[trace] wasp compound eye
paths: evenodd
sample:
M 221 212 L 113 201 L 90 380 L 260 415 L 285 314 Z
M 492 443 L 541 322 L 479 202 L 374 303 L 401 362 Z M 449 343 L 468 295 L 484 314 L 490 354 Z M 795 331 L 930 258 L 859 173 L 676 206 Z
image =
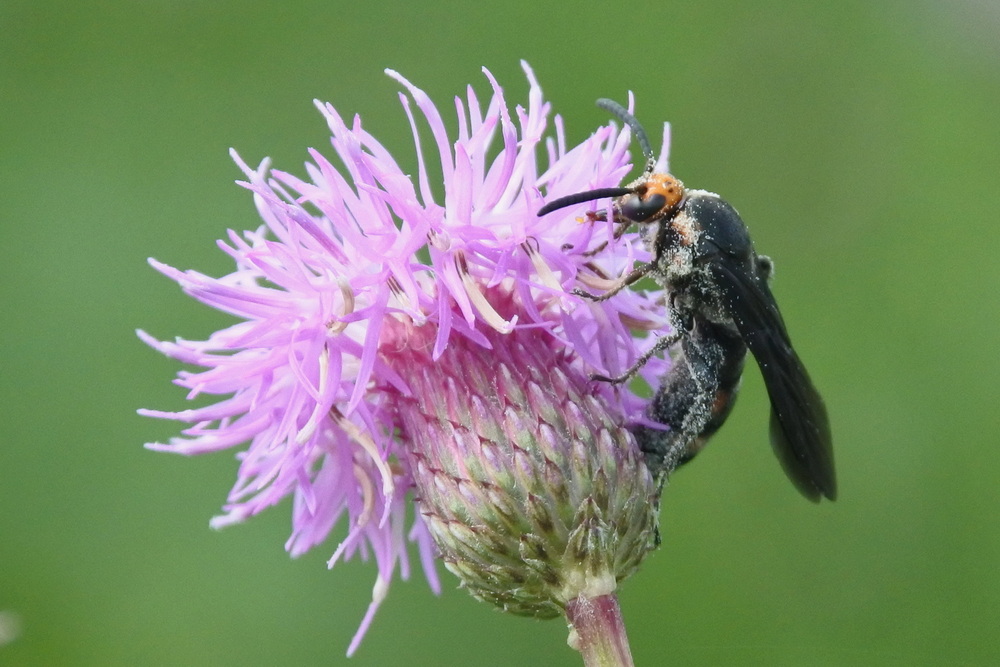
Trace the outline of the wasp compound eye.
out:
M 631 222 L 644 222 L 657 215 L 667 204 L 667 198 L 662 194 L 648 194 L 645 196 L 635 193 L 623 197 L 619 203 L 620 213 Z
M 628 220 L 639 223 L 648 221 L 654 218 L 659 219 L 669 218 L 679 210 L 683 201 L 685 191 L 681 182 L 673 176 L 663 173 L 653 173 L 648 175 L 634 185 L 634 189 L 630 194 L 622 197 L 618 202 L 619 211 Z

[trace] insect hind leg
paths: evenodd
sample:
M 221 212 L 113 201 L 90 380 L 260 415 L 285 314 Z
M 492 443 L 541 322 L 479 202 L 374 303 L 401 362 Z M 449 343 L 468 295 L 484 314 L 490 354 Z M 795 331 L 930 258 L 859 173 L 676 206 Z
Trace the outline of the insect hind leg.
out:
M 694 457 L 728 417 L 736 397 L 746 354 L 746 347 L 736 335 L 703 320 L 683 340 L 672 360 L 672 367 L 661 383 L 646 410 L 648 420 L 668 427 L 664 429 L 640 424 L 632 429 L 638 445 L 654 478 L 661 479 L 678 466 Z
M 646 411 L 648 419 L 668 427 L 664 429 L 646 425 L 638 425 L 632 430 L 639 448 L 645 456 L 647 465 L 656 480 L 665 477 L 682 462 L 694 456 L 690 449 L 698 440 L 710 418 L 715 392 L 697 379 L 686 364 L 675 362 L 674 368 L 656 393 Z
M 590 376 L 591 380 L 607 382 L 613 384 L 622 384 L 630 379 L 655 355 L 676 343 L 683 335 L 679 332 L 675 332 L 668 336 L 661 337 L 654 346 L 640 356 L 634 364 L 622 374 L 612 377 L 596 374 Z

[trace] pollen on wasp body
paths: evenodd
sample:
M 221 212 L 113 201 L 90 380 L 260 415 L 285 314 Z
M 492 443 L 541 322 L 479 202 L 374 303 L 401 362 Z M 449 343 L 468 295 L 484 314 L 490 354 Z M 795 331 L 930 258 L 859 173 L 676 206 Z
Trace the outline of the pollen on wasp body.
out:
M 622 231 L 635 223 L 651 256 L 650 262 L 633 270 L 600 295 L 576 289 L 576 295 L 595 301 L 605 302 L 646 276 L 655 280 L 666 292 L 673 332 L 662 337 L 625 372 L 613 377 L 597 374 L 593 378 L 616 384 L 625 383 L 656 354 L 669 349 L 672 367 L 662 378 L 645 414 L 649 420 L 669 428 L 637 426 L 634 432 L 652 472 L 662 478 L 678 465 L 691 460 L 725 421 L 733 407 L 748 349 L 758 363 L 771 401 L 771 444 L 782 466 L 797 489 L 810 500 L 836 499 L 836 488 L 831 433 L 825 405 L 790 342 L 784 321 L 768 285 L 774 269 L 770 259 L 756 253 L 744 222 L 734 208 L 714 193 L 687 189 L 672 175 L 655 171 L 656 162 L 645 130 L 625 108 L 609 99 L 597 102 L 631 129 L 646 157 L 645 173 L 625 187 L 583 191 L 554 200 L 539 211 L 540 216 L 576 204 L 612 196 L 614 219 Z M 603 219 L 598 211 L 590 219 Z

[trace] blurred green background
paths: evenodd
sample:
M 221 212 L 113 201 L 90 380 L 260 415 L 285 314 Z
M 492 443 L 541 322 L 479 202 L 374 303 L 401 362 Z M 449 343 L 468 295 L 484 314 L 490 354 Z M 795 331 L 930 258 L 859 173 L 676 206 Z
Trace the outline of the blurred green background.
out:
M 636 91 L 639 117 L 654 131 L 665 118 L 674 124 L 673 171 L 688 184 L 721 192 L 747 219 L 759 250 L 777 259 L 776 291 L 794 340 L 827 402 L 833 420 L 841 498 L 813 507 L 786 482 L 767 445 L 767 403 L 755 369 L 732 419 L 699 460 L 679 473 L 663 499 L 664 546 L 620 592 L 637 665 L 833 665 L 1000 664 L 1000 460 L 997 431 L 1000 123 L 1000 4 L 976 0 L 812 3 L 657 2 L 621 9 L 612 3 L 170 2 L 0 2 L 0 295 L 3 435 L 0 464 L 0 663 L 15 665 L 311 665 L 348 663 L 343 654 L 370 598 L 375 568 L 360 561 L 324 568 L 340 536 L 296 562 L 282 551 L 290 523 L 288 503 L 244 525 L 215 533 L 207 527 L 235 478 L 232 453 L 188 459 L 143 451 L 141 443 L 171 437 L 178 425 L 135 416 L 136 407 L 179 409 L 183 392 L 168 384 L 178 366 L 139 343 L 132 330 L 199 339 L 228 320 L 188 299 L 145 263 L 148 256 L 218 276 L 231 268 L 213 240 L 259 223 L 226 150 L 234 145 L 251 164 L 269 154 L 279 167 L 302 175 L 307 146 L 328 149 L 327 133 L 311 99 L 331 100 L 344 114 L 357 113 L 405 165 L 415 165 L 409 130 L 385 67 L 397 68 L 447 109 L 468 82 L 488 93 L 480 67 L 487 65 L 518 103 L 528 90 L 518 60 L 528 59 L 575 142 L 607 119 L 592 101 Z M 507 617 L 468 597 L 442 568 L 445 592 L 436 599 L 420 579 L 395 584 L 352 665 L 579 665 L 562 624 Z

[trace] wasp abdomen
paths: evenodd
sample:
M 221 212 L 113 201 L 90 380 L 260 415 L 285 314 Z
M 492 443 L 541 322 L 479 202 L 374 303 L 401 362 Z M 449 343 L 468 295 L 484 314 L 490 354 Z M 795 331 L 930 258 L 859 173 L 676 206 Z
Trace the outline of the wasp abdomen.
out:
M 724 422 L 732 409 L 739 387 L 747 350 L 740 336 L 728 326 L 701 319 L 695 321 L 695 327 L 671 350 L 672 368 L 662 381 L 646 411 L 649 420 L 668 426 L 667 430 L 640 425 L 632 431 L 652 473 L 657 479 L 680 464 L 691 460 Z

